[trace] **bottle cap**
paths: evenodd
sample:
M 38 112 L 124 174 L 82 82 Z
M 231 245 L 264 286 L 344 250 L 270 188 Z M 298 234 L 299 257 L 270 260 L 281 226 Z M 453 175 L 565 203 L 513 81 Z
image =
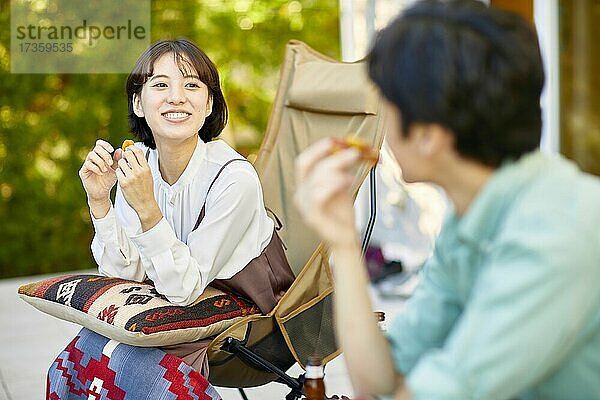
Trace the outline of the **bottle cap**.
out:
M 314 366 L 318 366 L 322 365 L 322 358 L 319 356 L 310 356 L 308 359 L 307 366 L 309 365 Z
M 306 370 L 305 379 L 319 379 L 324 377 L 324 369 L 322 363 L 322 358 L 318 356 L 310 356 L 306 365 Z

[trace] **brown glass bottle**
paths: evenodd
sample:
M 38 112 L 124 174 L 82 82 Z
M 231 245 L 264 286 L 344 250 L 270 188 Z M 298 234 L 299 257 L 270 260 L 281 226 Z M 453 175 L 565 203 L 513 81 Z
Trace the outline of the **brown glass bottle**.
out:
M 321 358 L 317 356 L 309 357 L 306 367 L 306 371 L 304 383 L 304 393 L 307 400 L 322 400 L 326 399 L 325 395 L 324 374 L 324 369 Z

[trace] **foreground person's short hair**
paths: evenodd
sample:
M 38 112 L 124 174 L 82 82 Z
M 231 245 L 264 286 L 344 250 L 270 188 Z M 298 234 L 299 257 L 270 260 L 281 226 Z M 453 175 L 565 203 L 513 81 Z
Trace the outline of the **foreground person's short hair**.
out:
M 499 166 L 504 160 L 515 159 L 539 146 L 541 135 L 541 116 L 540 99 L 544 77 L 538 41 L 529 23 L 519 16 L 493 8 L 489 8 L 477 0 L 424 0 L 409 8 L 379 34 L 368 57 L 370 77 L 379 87 L 384 96 L 400 110 L 404 135 L 413 122 L 438 123 L 450 129 L 455 136 L 455 148 L 461 155 L 493 167 Z

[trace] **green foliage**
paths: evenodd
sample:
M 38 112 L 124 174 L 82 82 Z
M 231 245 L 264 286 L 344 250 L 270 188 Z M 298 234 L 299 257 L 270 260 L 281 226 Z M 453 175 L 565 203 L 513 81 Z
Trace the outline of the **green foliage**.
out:
M 6 277 L 95 267 L 89 248 L 93 232 L 83 190 L 77 174 L 83 159 L 98 137 L 117 144 L 129 136 L 126 118 L 127 107 L 124 92 L 125 75 L 110 74 L 52 75 L 24 75 L 10 74 L 10 34 L 9 30 L 10 10 L 7 0 L 0 1 L 0 277 Z M 204 49 L 219 68 L 225 94 L 230 110 L 230 122 L 224 136 L 244 153 L 256 151 L 262 139 L 278 80 L 278 73 L 286 42 L 291 38 L 299 39 L 335 58 L 339 57 L 337 0 L 322 0 L 286 1 L 282 0 L 180 1 L 152 1 L 152 41 L 183 36 L 191 39 Z

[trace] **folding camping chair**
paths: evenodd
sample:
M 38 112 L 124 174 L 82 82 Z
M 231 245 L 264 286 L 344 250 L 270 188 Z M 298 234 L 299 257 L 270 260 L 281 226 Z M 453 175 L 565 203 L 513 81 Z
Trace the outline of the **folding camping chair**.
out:
M 384 134 L 382 106 L 378 93 L 367 77 L 365 62 L 343 63 L 323 56 L 300 41 L 290 41 L 287 46 L 278 89 L 268 126 L 255 166 L 263 185 L 265 204 L 281 219 L 282 227 L 279 233 L 287 248 L 287 257 L 297 279 L 269 315 L 249 315 L 214 338 L 208 350 L 211 383 L 217 386 L 242 388 L 261 385 L 276 380 L 288 385 L 291 389 L 288 399 L 301 397 L 303 377 L 294 378 L 284 374 L 296 361 L 303 369 L 309 356 L 318 355 L 327 363 L 341 353 L 335 340 L 332 313 L 332 278 L 328 263 L 328 251 L 316 236 L 303 222 L 292 201 L 295 190 L 294 161 L 304 149 L 321 138 L 330 136 L 343 137 L 350 136 L 359 137 L 376 148 L 381 148 Z M 354 190 L 355 194 L 369 171 L 366 165 L 358 170 Z

